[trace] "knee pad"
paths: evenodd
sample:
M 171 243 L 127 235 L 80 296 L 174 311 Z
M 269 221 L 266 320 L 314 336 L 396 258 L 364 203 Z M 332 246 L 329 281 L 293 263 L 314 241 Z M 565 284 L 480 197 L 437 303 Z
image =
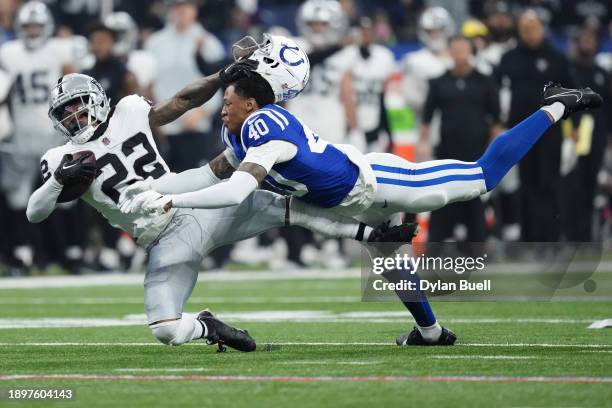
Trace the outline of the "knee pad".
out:
M 155 337 L 161 342 L 168 345 L 178 345 L 183 344 L 177 341 L 177 337 L 179 330 L 180 320 L 176 320 L 174 321 L 164 322 L 151 327 L 152 332 Z

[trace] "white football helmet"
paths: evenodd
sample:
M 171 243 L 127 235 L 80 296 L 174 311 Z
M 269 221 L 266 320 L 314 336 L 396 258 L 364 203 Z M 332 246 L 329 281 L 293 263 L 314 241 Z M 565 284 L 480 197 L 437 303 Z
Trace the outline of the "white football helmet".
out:
M 128 13 L 119 11 L 112 13 L 106 16 L 103 21 L 104 25 L 116 33 L 117 39 L 113 48 L 113 54 L 118 57 L 126 57 L 132 50 L 136 49 L 138 41 L 138 29 L 133 19 Z
M 448 40 L 455 32 L 455 22 L 447 10 L 442 7 L 432 7 L 425 10 L 421 16 L 419 21 L 418 36 L 421 42 L 427 46 L 431 50 L 435 52 L 440 51 L 447 47 Z
M 52 16 L 48 8 L 43 2 L 35 0 L 27 2 L 18 10 L 15 22 L 15 27 L 18 38 L 24 41 L 26 48 L 31 49 L 35 49 L 41 46 L 52 36 L 54 29 L 54 25 Z M 38 26 L 41 28 L 32 30 L 32 26 Z
M 83 74 L 74 73 L 63 76 L 51 93 L 48 115 L 53 123 L 54 127 L 74 143 L 81 144 L 90 140 L 98 126 L 106 121 L 110 110 L 110 101 L 101 85 L 93 78 Z M 82 123 L 85 114 L 87 118 L 87 123 Z
M 269 83 L 275 95 L 275 102 L 279 102 L 293 98 L 301 92 L 308 82 L 310 74 L 310 64 L 307 54 L 299 47 L 295 41 L 287 37 L 264 34 L 262 43 L 258 43 L 250 36 L 245 37 L 232 46 L 232 52 L 235 60 L 247 59 L 257 61 L 257 67 L 255 71 Z
M 297 15 L 296 21 L 299 33 L 315 48 L 324 47 L 334 45 L 339 43 L 347 33 L 349 25 L 348 20 L 341 7 L 340 3 L 335 0 L 308 0 L 300 6 Z M 317 23 L 321 26 L 316 27 Z

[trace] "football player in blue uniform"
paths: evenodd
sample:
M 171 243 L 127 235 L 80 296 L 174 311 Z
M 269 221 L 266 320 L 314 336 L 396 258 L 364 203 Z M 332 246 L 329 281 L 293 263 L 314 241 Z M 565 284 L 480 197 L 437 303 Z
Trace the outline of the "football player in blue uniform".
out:
M 311 131 L 305 123 L 275 103 L 295 96 L 304 86 L 308 78 L 308 58 L 292 40 L 282 37 L 266 36 L 263 43 L 253 46 L 245 58 L 252 63 L 253 70 L 228 86 L 224 95 L 222 139 L 227 149 L 207 166 L 208 181 L 204 184 L 202 176 L 191 183 L 198 186 L 196 191 L 179 193 L 172 187 L 146 179 L 126 190 L 121 210 L 127 212 L 147 211 L 163 213 L 173 208 L 221 208 L 240 204 L 264 181 L 292 196 L 292 208 L 300 208 L 305 203 L 316 204 L 321 211 L 331 211 L 352 217 L 371 227 L 387 221 L 397 225 L 401 211 L 413 213 L 435 210 L 453 202 L 470 200 L 493 189 L 507 173 L 554 123 L 573 112 L 598 107 L 603 103 L 601 97 L 589 89 L 566 89 L 556 85 L 545 86 L 542 108 L 495 140 L 477 162 L 442 160 L 414 163 L 389 153 L 372 153 L 364 155 L 350 145 L 333 145 Z M 418 325 L 413 331 L 399 335 L 397 345 L 451 345 L 457 340 L 453 333 L 439 325 L 427 300 L 423 298 L 421 302 L 404 302 Z M 183 178 L 187 181 L 194 174 L 186 173 Z

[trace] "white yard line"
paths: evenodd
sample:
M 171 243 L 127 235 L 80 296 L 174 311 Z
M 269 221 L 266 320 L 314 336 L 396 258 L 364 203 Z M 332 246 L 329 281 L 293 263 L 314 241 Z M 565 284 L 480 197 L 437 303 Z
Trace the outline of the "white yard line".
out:
M 497 355 L 439 355 L 437 356 L 431 356 L 431 358 L 436 359 L 446 359 L 473 360 L 471 359 L 482 360 L 526 360 L 540 358 L 544 357 L 528 356 L 519 356 Z
M 192 297 L 187 302 L 191 304 L 201 304 L 205 305 L 217 303 L 242 304 L 278 303 L 283 304 L 314 303 L 367 303 L 358 296 L 295 296 L 291 297 L 261 296 L 243 296 L 237 295 L 230 296 Z M 1 296 L 0 305 L 103 305 L 110 304 L 121 305 L 130 304 L 141 305 L 145 300 L 141 297 L 9 297 Z M 556 302 L 579 302 L 612 301 L 612 296 L 590 296 L 586 297 L 566 296 L 555 296 L 549 300 Z M 510 297 L 497 300 L 501 301 L 529 301 L 535 299 L 524 297 Z M 387 303 L 394 303 L 395 300 L 388 299 Z M 0 280 L 0 291 L 2 285 Z M 252 288 L 247 289 L 252 292 Z
M 154 346 L 165 346 L 157 342 L 0 342 L 0 346 L 39 347 L 69 346 L 92 347 L 131 347 Z M 612 344 L 573 344 L 563 343 L 559 344 L 549 343 L 458 343 L 455 347 L 509 347 L 572 348 L 586 348 L 590 349 L 607 348 L 612 349 Z M 260 342 L 260 348 L 264 348 L 268 345 L 273 346 L 324 346 L 337 347 L 360 346 L 392 346 L 397 347 L 393 341 L 387 342 Z M 201 342 L 186 343 L 182 346 L 194 346 L 201 347 L 205 345 Z
M 407 322 L 409 317 L 406 311 L 380 311 L 376 312 L 364 311 L 354 311 L 337 313 L 327 310 L 270 310 L 260 311 L 256 310 L 245 312 L 223 312 L 217 313 L 222 319 L 235 322 L 250 323 L 385 323 L 393 323 L 402 324 Z M 81 317 L 49 318 L 0 318 L 0 329 L 45 328 L 105 327 L 146 325 L 147 320 L 145 314 L 131 314 L 120 318 L 97 318 Z M 523 318 L 488 318 L 456 318 L 444 319 L 445 324 L 585 324 L 592 323 L 592 319 Z
M 69 287 L 84 287 L 130 285 L 143 285 L 144 274 L 105 273 L 92 275 L 70 276 L 53 276 L 8 278 L 0 279 L 0 289 L 58 288 Z M 220 271 L 201 272 L 198 280 L 206 282 L 229 282 L 242 281 L 246 282 L 259 281 L 274 281 L 295 280 L 360 278 L 360 268 L 351 268 L 339 270 L 313 269 L 301 269 L 277 271 L 242 271 L 238 272 Z
M 211 297 L 194 297 L 189 299 L 190 303 L 208 304 L 215 303 L 247 304 L 278 303 L 286 304 L 303 303 L 359 303 L 361 298 L 357 296 L 303 296 L 285 297 L 263 296 L 240 296 L 224 297 L 215 296 Z M 134 304 L 141 305 L 145 300 L 141 297 L 56 297 L 42 298 L 34 297 L 30 298 L 0 297 L 0 304 L 9 305 L 63 305 L 80 304 L 84 305 L 129 304 Z
M 143 285 L 144 274 L 129 274 L 113 272 L 113 273 L 73 276 L 50 276 L 7 278 L 0 279 L 0 289 L 60 288 L 67 287 L 82 287 L 132 285 Z M 264 281 L 304 280 L 315 279 L 319 280 L 334 279 L 361 278 L 361 268 L 349 268 L 340 270 L 324 269 L 300 269 L 277 271 L 210 271 L 200 273 L 199 280 L 206 282 L 228 282 L 243 281 L 247 282 Z M 492 274 L 503 275 L 527 275 L 542 270 L 542 265 L 527 263 L 507 263 L 487 266 L 487 271 Z M 599 263 L 595 273 L 612 273 L 612 260 Z M 592 268 L 594 262 L 584 262 L 585 267 Z M 573 262 L 573 267 L 579 267 L 580 263 Z M 601 300 L 611 300 L 608 296 Z M 594 298 L 588 297 L 589 301 Z
M 285 365 L 374 365 L 381 364 L 384 362 L 378 361 L 344 361 L 322 360 L 299 360 L 297 361 L 286 361 L 276 362 L 276 364 Z
M 196 368 L 116 368 L 112 371 L 123 372 L 197 372 L 210 371 L 215 370 L 212 368 L 194 367 Z
M 129 380 L 138 381 L 231 381 L 274 382 L 400 382 L 408 381 L 431 382 L 512 382 L 525 383 L 529 382 L 544 383 L 612 383 L 612 377 L 555 377 L 537 376 L 527 377 L 505 376 L 352 376 L 348 377 L 332 376 L 251 376 L 244 375 L 240 376 L 224 375 L 211 376 L 201 375 L 139 375 L 119 374 L 115 375 L 95 374 L 21 374 L 17 375 L 0 375 L 0 381 L 31 380 L 90 380 L 123 381 Z

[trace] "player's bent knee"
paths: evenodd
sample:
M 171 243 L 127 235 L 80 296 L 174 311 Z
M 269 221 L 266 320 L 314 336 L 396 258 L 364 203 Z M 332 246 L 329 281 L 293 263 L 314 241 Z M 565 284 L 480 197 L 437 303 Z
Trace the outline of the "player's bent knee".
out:
M 153 334 L 160 342 L 169 345 L 179 345 L 185 342 L 180 339 L 178 335 L 179 333 L 180 320 L 176 320 L 153 325 L 155 326 L 150 326 Z

